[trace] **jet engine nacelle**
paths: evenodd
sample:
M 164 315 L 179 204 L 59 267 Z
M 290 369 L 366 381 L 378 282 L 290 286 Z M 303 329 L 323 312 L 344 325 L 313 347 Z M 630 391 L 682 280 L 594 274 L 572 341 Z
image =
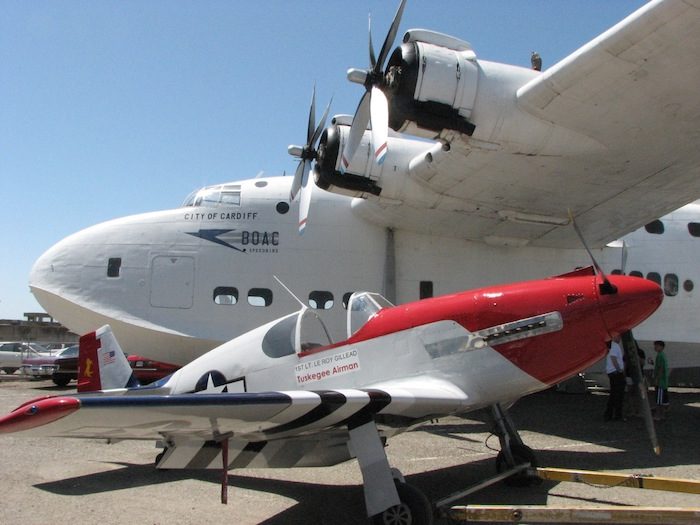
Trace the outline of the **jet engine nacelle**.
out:
M 319 142 L 318 153 L 314 169 L 314 175 L 317 186 L 327 191 L 353 197 L 365 197 L 369 194 L 374 195 L 379 195 L 383 189 L 378 185 L 378 175 L 373 172 L 373 153 L 370 147 L 369 134 L 366 133 L 357 149 L 350 165 L 343 174 L 340 170 L 340 155 L 348 138 L 351 118 L 335 117 L 330 126 L 324 130 Z
M 397 131 L 426 136 L 432 136 L 446 129 L 454 130 L 471 136 L 476 128 L 470 120 L 478 89 L 479 67 L 475 53 L 470 44 L 447 35 L 424 30 L 409 30 L 404 37 L 404 43 L 393 52 L 388 64 L 384 90 L 389 101 L 389 126 Z M 425 129 L 436 133 L 426 134 Z

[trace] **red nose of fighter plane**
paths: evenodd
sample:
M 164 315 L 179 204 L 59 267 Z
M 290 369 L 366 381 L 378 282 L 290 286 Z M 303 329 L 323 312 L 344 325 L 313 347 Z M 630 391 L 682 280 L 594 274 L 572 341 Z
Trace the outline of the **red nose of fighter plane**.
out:
M 599 305 L 604 322 L 611 336 L 619 335 L 635 327 L 651 315 L 661 304 L 663 297 L 663 292 L 657 284 L 644 278 L 615 275 L 607 277 L 609 285 L 604 283 L 599 286 Z

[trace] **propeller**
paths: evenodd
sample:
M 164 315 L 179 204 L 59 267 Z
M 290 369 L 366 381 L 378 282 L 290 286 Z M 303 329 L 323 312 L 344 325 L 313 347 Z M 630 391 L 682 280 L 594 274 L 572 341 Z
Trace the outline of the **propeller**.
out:
M 583 235 L 576 222 L 571 210 L 568 210 L 569 218 L 572 225 L 576 233 L 589 256 L 589 257 L 596 272 L 602 278 L 603 282 L 601 289 L 603 293 L 608 293 L 612 294 L 617 292 L 616 286 L 612 285 L 604 272 L 596 260 L 587 244 Z
M 383 67 L 396 36 L 405 5 L 406 0 L 401 0 L 400 4 L 381 49 L 379 56 L 375 57 L 371 33 L 371 18 L 369 32 L 369 46 L 370 68 L 366 70 L 352 68 L 348 70 L 347 75 L 349 80 L 356 83 L 363 84 L 366 90 L 359 103 L 354 116 L 347 143 L 342 154 L 340 172 L 344 173 L 355 154 L 369 122 L 371 122 L 371 139 L 375 162 L 380 165 L 384 160 L 388 147 L 387 141 L 388 133 L 388 102 L 382 88 L 385 84 Z
M 647 433 L 652 445 L 655 455 L 661 455 L 661 449 L 652 417 L 651 409 L 648 396 L 648 386 L 638 359 L 637 346 L 631 331 L 622 334 L 623 351 L 627 359 L 629 359 L 632 367 L 632 372 L 637 378 L 637 385 L 641 402 L 641 409 L 645 422 Z M 572 212 L 569 209 L 569 217 L 574 229 L 582 244 L 587 252 L 598 275 L 600 275 L 603 281 L 601 288 L 601 293 L 616 293 L 617 291 L 614 285 L 611 284 L 602 269 L 597 262 L 587 244 L 583 235 L 576 222 Z M 623 270 L 626 263 L 626 248 L 623 244 L 623 261 L 622 259 Z
M 306 144 L 303 146 L 289 145 L 288 151 L 291 155 L 300 159 L 295 173 L 290 192 L 290 201 L 293 201 L 300 192 L 299 221 L 299 234 L 303 233 L 307 223 L 311 197 L 311 184 L 309 182 L 312 162 L 317 159 L 318 155 L 316 148 L 316 144 L 324 127 L 330 109 L 331 101 L 327 105 L 319 123 L 316 126 L 315 117 L 316 95 L 314 86 L 307 128 Z

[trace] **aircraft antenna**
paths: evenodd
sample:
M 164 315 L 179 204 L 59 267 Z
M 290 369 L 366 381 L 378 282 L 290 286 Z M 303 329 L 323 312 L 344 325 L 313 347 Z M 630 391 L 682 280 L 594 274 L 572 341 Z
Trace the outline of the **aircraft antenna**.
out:
M 284 290 L 293 298 L 304 308 L 307 308 L 307 305 L 302 302 L 276 275 L 273 275 L 273 277 Z

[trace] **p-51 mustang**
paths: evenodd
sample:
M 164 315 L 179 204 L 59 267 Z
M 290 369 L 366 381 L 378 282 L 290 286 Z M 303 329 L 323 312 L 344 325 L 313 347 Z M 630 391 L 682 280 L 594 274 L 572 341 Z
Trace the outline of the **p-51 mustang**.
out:
M 167 446 L 156 462 L 159 468 L 220 468 L 225 472 L 236 467 L 328 466 L 356 457 L 362 472 L 367 515 L 383 523 L 409 516 L 415 524 L 432 521 L 430 502 L 390 467 L 384 451 L 384 440 L 432 418 L 493 407 L 501 443 L 500 464 L 510 465 L 534 459 L 500 406 L 560 382 L 604 356 L 607 341 L 644 321 L 662 302 L 662 290 L 653 282 L 632 276 L 605 276 L 588 268 L 557 277 L 472 290 L 394 307 L 378 294 L 363 292 L 352 295 L 347 314 L 347 340 L 333 344 L 319 318 L 308 308 L 267 323 L 216 348 L 154 385 L 139 387 L 108 326 L 82 337 L 79 394 L 30 400 L 0 420 L 0 433 L 21 432 L 33 436 L 160 440 Z

